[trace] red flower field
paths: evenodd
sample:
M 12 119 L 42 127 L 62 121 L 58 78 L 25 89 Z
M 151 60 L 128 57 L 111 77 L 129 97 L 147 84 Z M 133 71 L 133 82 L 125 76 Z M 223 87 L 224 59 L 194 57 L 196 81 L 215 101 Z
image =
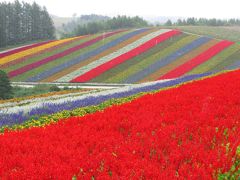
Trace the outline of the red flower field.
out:
M 144 96 L 126 104 L 111 107 L 103 111 L 88 115 L 84 117 L 76 117 L 60 121 L 59 123 L 42 128 L 34 128 L 17 132 L 7 132 L 0 136 L 0 179 L 69 179 L 73 177 L 99 179 L 181 179 L 216 179 L 219 173 L 223 173 L 229 170 L 236 160 L 236 150 L 240 143 L 240 128 L 239 124 L 240 116 L 240 71 L 234 71 L 200 81 L 196 81 L 179 87 Z

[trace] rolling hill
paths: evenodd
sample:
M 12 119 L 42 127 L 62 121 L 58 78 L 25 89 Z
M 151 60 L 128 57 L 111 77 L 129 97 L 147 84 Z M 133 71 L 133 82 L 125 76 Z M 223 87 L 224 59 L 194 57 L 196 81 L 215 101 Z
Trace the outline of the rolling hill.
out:
M 43 42 L 0 53 L 0 68 L 6 72 L 12 81 L 37 82 L 90 82 L 113 83 L 138 83 L 166 79 L 177 78 L 188 75 L 217 72 L 228 69 L 234 69 L 240 67 L 240 44 L 227 40 L 216 39 L 212 37 L 193 34 L 174 29 L 143 28 L 141 29 L 126 29 L 98 34 L 83 36 L 60 40 Z

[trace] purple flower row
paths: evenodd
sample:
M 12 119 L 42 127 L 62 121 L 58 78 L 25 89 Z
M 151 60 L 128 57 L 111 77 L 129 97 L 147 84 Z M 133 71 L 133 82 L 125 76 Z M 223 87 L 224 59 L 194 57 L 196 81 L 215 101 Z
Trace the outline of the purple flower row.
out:
M 30 112 L 26 113 L 21 112 L 17 113 L 10 114 L 0 113 L 0 127 L 5 126 L 11 126 L 15 124 L 20 124 L 24 122 L 33 118 L 36 120 L 38 116 L 39 117 L 43 115 L 48 115 L 63 111 L 64 110 L 72 110 L 77 108 L 89 106 L 93 105 L 97 105 L 107 100 L 115 98 L 121 98 L 130 96 L 138 93 L 145 92 L 149 92 L 163 88 L 172 86 L 196 79 L 213 74 L 211 73 L 206 73 L 202 74 L 190 75 L 184 77 L 164 82 L 157 82 L 152 84 L 140 86 L 141 87 L 129 88 L 128 90 L 124 91 L 118 91 L 113 93 L 96 96 L 90 96 L 86 98 L 70 102 L 66 102 L 61 104 L 45 104 L 44 107 L 41 107 L 33 109 Z
M 144 69 L 138 72 L 127 78 L 124 82 L 125 83 L 133 83 L 137 82 L 151 74 L 155 72 L 161 68 L 171 63 L 180 57 L 188 53 L 194 49 L 211 40 L 211 38 L 207 37 L 201 37 L 197 39 L 183 47 L 171 54 L 164 58 L 160 59 L 156 62 L 152 64 Z
M 134 31 L 120 37 L 115 40 L 108 43 L 98 48 L 86 53 L 81 55 L 78 57 L 63 63 L 39 74 L 28 79 L 27 81 L 30 82 L 34 82 L 42 80 L 69 67 L 73 66 L 93 56 L 95 56 L 112 47 L 117 45 L 122 42 L 130 38 L 148 30 L 149 29 L 141 29 Z

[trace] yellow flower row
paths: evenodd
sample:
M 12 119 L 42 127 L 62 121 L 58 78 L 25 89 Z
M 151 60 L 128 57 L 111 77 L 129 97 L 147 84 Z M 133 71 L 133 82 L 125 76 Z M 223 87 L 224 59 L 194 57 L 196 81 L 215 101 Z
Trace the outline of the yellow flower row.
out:
M 72 40 L 84 37 L 85 36 L 80 36 L 78 37 L 70 38 L 54 41 L 40 46 L 23 51 L 17 53 L 1 58 L 0 59 L 0 65 L 10 62 L 15 60 L 32 54 L 37 53 L 43 50 L 59 45 L 66 42 L 72 41 Z

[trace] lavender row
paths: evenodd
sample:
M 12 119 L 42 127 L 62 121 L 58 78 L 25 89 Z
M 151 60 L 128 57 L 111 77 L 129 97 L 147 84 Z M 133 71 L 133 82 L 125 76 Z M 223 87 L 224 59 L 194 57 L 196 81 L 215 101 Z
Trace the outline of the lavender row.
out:
M 37 119 L 39 117 L 43 115 L 48 115 L 63 111 L 64 110 L 72 110 L 78 108 L 83 107 L 100 104 L 101 103 L 107 100 L 114 98 L 120 98 L 130 96 L 139 93 L 144 92 L 148 92 L 161 89 L 162 88 L 169 87 L 199 78 L 213 74 L 211 73 L 203 73 L 205 74 L 190 75 L 180 78 L 172 80 L 166 81 L 161 82 L 163 81 L 141 84 L 143 85 L 135 85 L 128 87 L 121 88 L 121 89 L 105 91 L 106 92 L 95 93 L 95 95 L 91 95 L 84 98 L 73 101 L 67 102 L 65 102 L 61 104 L 54 104 L 48 103 L 44 104 L 44 106 L 37 108 L 33 109 L 27 113 L 21 112 L 10 114 L 0 113 L 0 127 L 5 126 L 11 126 L 15 124 L 20 124 L 28 120 L 33 118 Z
M 194 49 L 205 43 L 206 43 L 211 40 L 209 37 L 201 37 L 197 39 L 183 47 L 171 54 L 164 58 L 160 59 L 154 63 L 142 70 L 138 72 L 127 78 L 124 82 L 127 83 L 133 83 L 138 81 L 142 79 L 155 72 L 161 68 L 171 63 L 177 59 L 178 58 L 188 53 Z
M 34 82 L 42 80 L 63 70 L 79 63 L 93 56 L 95 56 L 120 43 L 136 35 L 144 32 L 150 29 L 146 28 L 145 29 L 141 29 L 131 32 L 120 37 L 98 48 L 84 54 L 78 57 L 71 60 L 59 65 L 52 68 L 39 74 L 28 79 L 26 80 L 29 82 Z

